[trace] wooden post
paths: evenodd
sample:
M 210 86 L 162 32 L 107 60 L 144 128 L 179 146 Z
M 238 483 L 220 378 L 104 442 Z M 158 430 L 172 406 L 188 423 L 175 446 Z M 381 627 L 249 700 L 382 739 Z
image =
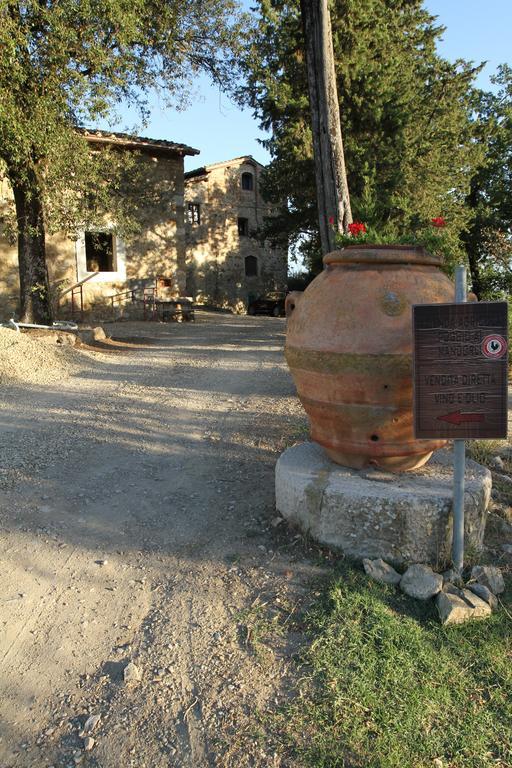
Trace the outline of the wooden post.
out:
M 344 157 L 340 120 L 340 113 L 338 101 L 330 16 L 326 0 L 301 0 L 301 11 L 305 42 L 311 116 L 312 125 L 320 235 L 322 251 L 325 254 L 335 249 L 335 231 L 346 232 L 352 217 Z

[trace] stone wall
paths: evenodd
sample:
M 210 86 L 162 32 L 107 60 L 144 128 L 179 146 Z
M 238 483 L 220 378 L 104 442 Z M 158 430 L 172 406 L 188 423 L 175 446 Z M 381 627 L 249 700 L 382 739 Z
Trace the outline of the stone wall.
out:
M 111 312 L 110 295 L 134 288 L 141 294 L 144 287 L 154 285 L 157 275 L 172 276 L 176 295 L 185 292 L 185 249 L 183 157 L 156 150 L 141 152 L 139 161 L 145 165 L 146 184 L 143 189 L 129 190 L 137 198 L 139 233 L 130 239 L 114 235 L 114 272 L 88 272 L 85 257 L 85 241 L 82 233 L 73 239 L 63 234 L 47 236 L 47 260 L 50 282 L 62 316 L 69 316 L 70 293 L 64 293 L 71 285 L 84 280 L 84 294 L 85 308 L 100 316 Z M 19 283 L 16 244 L 0 236 L 0 320 L 6 319 L 17 312 L 19 300 Z M 0 195 L 0 216 L 12 205 L 12 194 L 5 180 Z M 111 222 L 98 222 L 98 229 L 111 229 Z
M 140 196 L 140 216 L 143 227 L 139 235 L 126 244 L 126 261 L 127 279 L 131 288 L 152 284 L 157 276 L 161 275 L 174 278 L 176 285 L 176 294 L 183 294 L 185 287 L 185 245 L 183 157 L 149 157 L 145 156 L 144 161 L 148 166 L 146 188 L 137 192 Z
M 2 232 L 2 226 L 6 217 L 12 215 L 13 203 L 11 190 L 6 179 L 0 179 L 0 321 L 9 319 L 14 313 L 19 300 L 19 285 L 17 251 L 16 242 L 10 242 Z
M 185 212 L 187 252 L 187 293 L 200 303 L 244 311 L 251 299 L 270 291 L 281 291 L 286 289 L 287 275 L 287 254 L 283 250 L 271 248 L 269 243 L 262 244 L 256 235 L 263 225 L 264 219 L 272 213 L 270 208 L 261 197 L 259 180 L 263 167 L 251 158 L 247 157 L 205 167 L 204 172 L 189 176 L 185 182 Z M 189 203 L 199 205 L 200 222 L 190 222 L 187 213 Z M 242 177 L 245 173 L 253 175 L 253 189 L 242 189 Z M 256 258 L 256 275 L 246 274 L 246 260 Z M 239 219 L 244 219 L 247 233 L 239 233 Z

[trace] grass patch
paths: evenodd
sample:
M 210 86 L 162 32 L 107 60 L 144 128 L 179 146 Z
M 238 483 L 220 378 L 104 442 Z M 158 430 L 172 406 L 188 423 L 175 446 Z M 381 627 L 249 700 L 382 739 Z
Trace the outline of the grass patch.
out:
M 500 453 L 500 450 L 509 446 L 508 440 L 468 440 L 466 444 L 468 456 L 475 461 L 486 466 L 490 466 L 494 458 Z
M 487 467 L 493 471 L 493 489 L 497 494 L 496 498 L 503 504 L 512 506 L 512 484 L 506 481 L 506 476 L 512 479 L 512 458 L 502 449 L 510 447 L 510 442 L 503 440 L 476 440 L 472 441 L 467 441 L 468 455 L 470 458 Z M 503 455 L 503 469 L 497 471 L 493 463 L 496 456 L 500 455 L 500 450 Z
M 272 643 L 278 638 L 284 635 L 283 616 L 283 608 L 278 608 L 274 606 L 270 609 L 267 603 L 256 600 L 250 607 L 239 612 L 238 617 L 239 621 L 238 628 L 239 639 L 242 645 L 251 650 L 259 661 L 263 664 L 272 654 Z
M 493 476 L 493 486 L 494 490 L 498 492 L 499 496 L 498 497 L 501 502 L 508 505 L 508 506 L 512 506 L 512 486 L 508 483 L 502 478 L 498 476 Z
M 325 586 L 322 596 L 305 618 L 310 641 L 302 659 L 300 691 L 291 703 L 277 714 L 272 728 L 293 765 L 315 768 L 454 768 L 503 768 L 512 766 L 512 653 L 510 613 L 500 610 L 488 620 L 446 629 L 439 625 L 433 603 L 424 604 L 413 600 L 393 589 L 368 580 L 361 571 L 349 565 L 342 565 L 334 578 Z

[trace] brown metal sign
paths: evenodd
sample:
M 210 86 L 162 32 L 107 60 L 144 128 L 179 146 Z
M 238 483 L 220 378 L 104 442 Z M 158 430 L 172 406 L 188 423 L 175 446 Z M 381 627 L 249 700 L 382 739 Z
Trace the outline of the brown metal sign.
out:
M 507 436 L 508 331 L 507 302 L 483 302 L 479 303 L 418 305 L 413 307 L 414 359 L 414 415 L 415 437 L 419 439 L 434 438 L 463 439 L 482 438 L 503 438 Z

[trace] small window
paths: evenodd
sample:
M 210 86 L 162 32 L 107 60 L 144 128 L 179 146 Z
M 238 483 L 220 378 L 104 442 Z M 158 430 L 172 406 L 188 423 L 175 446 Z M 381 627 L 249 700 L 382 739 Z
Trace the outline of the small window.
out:
M 195 225 L 199 225 L 201 221 L 200 208 L 200 203 L 188 203 L 188 212 L 187 210 L 188 223 Z
M 239 236 L 248 236 L 249 232 L 249 228 L 248 225 L 249 223 L 247 218 L 238 218 L 238 232 Z
M 86 268 L 88 272 L 111 272 L 115 271 L 114 260 L 114 245 L 112 233 L 102 232 L 85 232 L 85 240 Z
M 246 173 L 242 173 L 241 182 L 242 190 L 252 191 L 254 187 L 253 174 L 248 172 L 244 172 Z
M 245 259 L 245 275 L 248 277 L 253 277 L 258 275 L 258 267 L 257 258 L 254 256 L 247 256 Z

